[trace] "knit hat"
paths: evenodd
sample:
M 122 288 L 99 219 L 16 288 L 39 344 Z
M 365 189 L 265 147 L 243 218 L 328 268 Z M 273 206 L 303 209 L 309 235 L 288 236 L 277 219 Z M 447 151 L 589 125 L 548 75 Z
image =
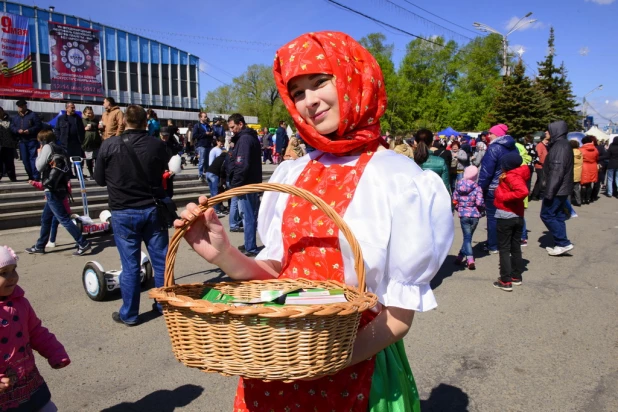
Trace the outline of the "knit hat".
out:
M 494 136 L 500 137 L 506 135 L 508 128 L 509 127 L 504 124 L 498 124 L 492 127 L 491 127 L 489 131 L 490 133 L 496 135 Z
M 509 152 L 502 157 L 501 162 L 501 167 L 503 171 L 507 172 L 511 170 L 515 169 L 521 166 L 523 162 L 523 160 L 521 156 L 517 150 L 512 150 L 514 151 Z
M 0 246 L 0 268 L 5 267 L 11 265 L 16 265 L 17 263 L 18 258 L 14 251 L 9 247 L 7 246 Z
M 478 176 L 478 168 L 472 165 L 467 167 L 464 170 L 463 179 L 466 180 L 476 181 Z

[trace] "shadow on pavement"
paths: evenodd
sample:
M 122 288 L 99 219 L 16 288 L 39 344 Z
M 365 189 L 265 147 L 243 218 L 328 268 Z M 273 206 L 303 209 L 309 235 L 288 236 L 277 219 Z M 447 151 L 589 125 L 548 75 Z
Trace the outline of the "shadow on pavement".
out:
M 454 255 L 448 255 L 445 260 L 438 272 L 435 276 L 430 283 L 431 288 L 435 290 L 441 285 L 444 279 L 451 277 L 454 273 L 467 270 L 465 266 L 459 265 L 454 264 L 456 256 Z
M 424 412 L 468 412 L 469 397 L 464 391 L 457 387 L 442 383 L 433 389 L 432 390 L 428 399 L 426 400 L 421 400 L 421 410 Z
M 134 412 L 138 411 L 149 412 L 173 412 L 177 408 L 187 406 L 201 395 L 205 388 L 195 385 L 188 384 L 178 387 L 172 391 L 168 390 L 159 390 L 154 392 L 135 402 L 124 402 L 106 409 L 101 412 Z
M 538 238 L 539 246 L 540 248 L 544 249 L 547 247 L 552 247 L 553 249 L 554 245 L 553 236 L 551 235 L 549 231 L 544 231 L 542 235 Z

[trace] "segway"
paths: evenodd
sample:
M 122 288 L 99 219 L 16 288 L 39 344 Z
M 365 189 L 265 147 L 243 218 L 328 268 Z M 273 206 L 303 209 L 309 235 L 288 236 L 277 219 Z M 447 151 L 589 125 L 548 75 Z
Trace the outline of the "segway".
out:
M 103 267 L 99 262 L 93 261 L 88 261 L 84 267 L 82 275 L 82 279 L 85 292 L 89 298 L 95 301 L 103 301 L 115 290 L 120 288 L 120 277 L 122 274 L 122 269 L 105 271 Z M 148 287 L 153 282 L 153 271 L 151 263 L 148 256 L 143 252 L 141 252 L 140 283 L 144 287 Z
M 82 216 L 75 214 L 71 215 L 71 218 L 82 234 L 86 235 L 96 233 L 112 233 L 111 214 L 107 209 L 102 211 L 99 216 L 99 222 L 95 222 L 89 215 L 87 198 L 86 187 L 82 169 L 82 158 L 78 156 L 72 156 L 70 159 L 75 168 L 79 183 L 82 197 L 84 214 Z

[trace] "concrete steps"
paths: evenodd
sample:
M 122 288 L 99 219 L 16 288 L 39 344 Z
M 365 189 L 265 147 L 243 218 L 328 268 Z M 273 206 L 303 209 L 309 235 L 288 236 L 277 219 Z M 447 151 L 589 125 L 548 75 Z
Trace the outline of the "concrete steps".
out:
M 43 192 L 29 185 L 24 179 L 26 175 L 21 161 L 15 161 L 18 182 L 10 182 L 5 176 L 0 182 L 0 230 L 13 229 L 40 225 L 41 214 L 45 204 Z M 209 195 L 209 189 L 207 183 L 200 183 L 197 178 L 197 167 L 188 164 L 181 174 L 174 178 L 174 200 L 179 207 L 183 207 L 188 203 L 196 200 L 201 195 Z M 96 220 L 101 211 L 109 209 L 107 188 L 98 186 L 95 181 L 86 181 L 86 188 L 88 197 L 89 215 Z M 71 181 L 73 188 L 73 201 L 71 205 L 72 213 L 83 214 L 83 205 L 77 179 Z M 263 174 L 263 180 L 267 182 L 275 168 L 271 167 L 264 167 Z

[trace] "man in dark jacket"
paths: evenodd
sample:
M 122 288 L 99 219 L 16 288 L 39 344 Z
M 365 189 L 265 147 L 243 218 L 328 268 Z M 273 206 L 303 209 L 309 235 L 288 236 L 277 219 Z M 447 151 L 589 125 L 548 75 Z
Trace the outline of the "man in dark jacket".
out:
M 168 166 L 169 159 L 164 142 L 147 134 L 147 113 L 141 106 L 129 105 L 126 110 L 124 117 L 126 128 L 120 136 L 111 137 L 105 140 L 99 150 L 95 170 L 95 181 L 101 186 L 107 186 L 109 195 L 109 205 L 111 210 L 114 238 L 120 257 L 123 271 L 120 280 L 121 292 L 123 303 L 119 312 L 113 312 L 112 317 L 115 322 L 132 326 L 138 323 L 140 296 L 140 255 L 141 243 L 145 242 L 154 272 L 155 287 L 162 287 L 164 282 L 165 258 L 168 246 L 168 233 L 167 226 L 157 207 L 154 199 L 165 199 L 167 196 L 163 188 L 162 177 Z M 158 304 L 155 309 L 162 310 Z M 130 147 L 135 155 L 131 154 Z
M 503 124 L 499 124 L 492 127 L 489 132 L 488 139 L 490 143 L 485 154 L 482 159 L 478 184 L 483 191 L 486 209 L 487 219 L 487 243 L 486 250 L 490 253 L 494 254 L 498 253 L 497 228 L 496 209 L 494 202 L 495 197 L 494 193 L 499 183 L 499 178 L 502 173 L 501 164 L 502 157 L 506 154 L 516 149 L 515 142 L 511 136 L 507 135 L 508 127 Z
M 551 248 L 547 247 L 548 254 L 552 256 L 561 255 L 573 249 L 573 245 L 567 237 L 566 228 L 566 202 L 573 189 L 574 173 L 574 158 L 573 151 L 567 139 L 568 128 L 565 121 L 560 120 L 549 124 L 547 133 L 550 138 L 548 148 L 548 154 L 545 160 L 543 177 L 545 181 L 545 191 L 540 214 L 541 219 L 554 238 L 555 247 Z
M 54 132 L 59 142 L 67 152 L 70 157 L 76 156 L 83 157 L 82 145 L 85 137 L 85 128 L 81 117 L 76 113 L 74 104 L 69 102 L 70 103 L 66 103 L 66 113 L 57 118 L 56 126 Z
M 273 138 L 267 127 L 264 127 L 263 130 L 262 142 L 263 158 L 262 164 L 265 164 L 267 160 L 271 162 L 269 163 L 273 165 L 272 154 Z
M 287 147 L 289 143 L 289 138 L 286 129 L 287 125 L 284 121 L 280 121 L 279 126 L 276 132 L 276 140 L 275 138 L 276 151 L 279 155 L 279 162 L 281 162 L 285 153 Z
M 618 188 L 618 136 L 614 137 L 614 138 L 607 151 L 607 157 L 608 161 L 607 174 L 608 176 L 606 197 L 613 197 L 614 183 Z
M 228 117 L 228 124 L 230 129 L 234 134 L 232 138 L 233 147 L 230 164 L 228 169 L 231 188 L 262 182 L 261 146 L 256 131 L 247 127 L 243 116 L 237 113 Z M 258 251 L 256 241 L 257 219 L 259 204 L 259 197 L 257 193 L 238 196 L 239 207 L 243 214 L 244 236 L 244 253 L 252 257 L 257 255 Z
M 213 131 L 214 135 L 215 144 L 218 137 L 221 137 L 225 138 L 225 130 L 222 123 L 223 121 L 222 117 L 218 117 L 214 119 Z
M 208 160 L 211 148 L 213 147 L 213 140 L 214 132 L 209 123 L 209 120 L 206 113 L 201 112 L 199 116 L 199 122 L 194 127 L 192 133 L 192 140 L 199 158 L 198 169 L 198 179 L 202 182 L 206 182 L 205 175 L 208 164 Z
M 40 146 L 37 137 L 38 133 L 42 128 L 41 120 L 38 115 L 27 108 L 27 102 L 21 99 L 16 102 L 18 108 L 18 112 L 11 120 L 11 131 L 19 141 L 19 147 L 21 158 L 25 168 L 29 180 L 40 180 L 40 174 L 36 167 L 37 150 Z

